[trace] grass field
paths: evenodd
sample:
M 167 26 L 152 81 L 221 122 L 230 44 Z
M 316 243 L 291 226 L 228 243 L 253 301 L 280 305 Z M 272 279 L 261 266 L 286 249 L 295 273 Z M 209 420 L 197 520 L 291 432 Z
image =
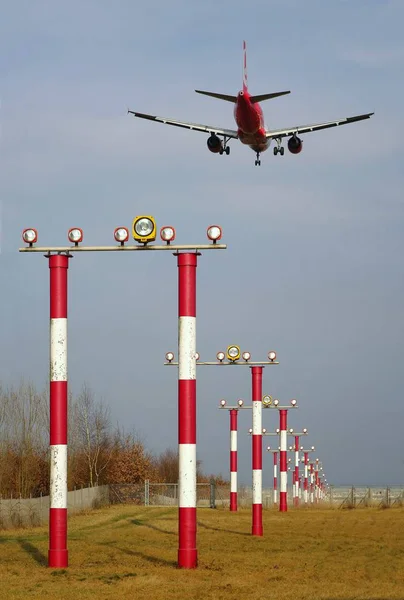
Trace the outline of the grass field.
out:
M 251 514 L 248 509 L 233 513 L 222 510 L 198 509 L 198 568 L 194 570 L 177 570 L 177 510 L 172 508 L 149 508 L 129 506 L 115 506 L 69 518 L 69 567 L 65 571 L 47 568 L 48 533 L 46 528 L 1 532 L 0 537 L 0 598 L 4 600 L 34 598 L 45 598 L 51 600 L 120 599 L 143 600 L 236 600 L 332 600 L 404 599 L 404 509 L 308 510 L 291 510 L 282 514 L 272 510 L 264 511 L 264 537 L 251 537 Z

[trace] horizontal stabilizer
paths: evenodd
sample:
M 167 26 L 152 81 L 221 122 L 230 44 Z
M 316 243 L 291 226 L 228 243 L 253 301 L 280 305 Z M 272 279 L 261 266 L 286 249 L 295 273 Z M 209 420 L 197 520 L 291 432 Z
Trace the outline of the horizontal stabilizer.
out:
M 271 99 L 288 94 L 291 92 L 289 91 L 282 91 L 284 92 L 279 92 L 266 94 L 251 96 L 251 98 L 250 99 L 252 103 L 257 103 L 266 100 Z
M 237 96 L 235 96 L 223 94 L 211 92 L 198 90 L 194 90 L 198 93 L 209 96 L 215 98 L 235 103 L 237 102 Z

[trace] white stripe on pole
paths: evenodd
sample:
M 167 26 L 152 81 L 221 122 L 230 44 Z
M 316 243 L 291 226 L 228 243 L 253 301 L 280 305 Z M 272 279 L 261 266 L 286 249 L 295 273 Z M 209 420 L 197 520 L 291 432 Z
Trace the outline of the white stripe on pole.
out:
M 254 469 L 253 472 L 252 498 L 253 504 L 260 504 L 262 501 L 262 470 L 260 469 Z
M 190 469 L 190 465 L 196 465 L 196 444 L 179 444 L 179 481 L 184 484 L 180 486 L 179 493 L 179 507 L 184 508 L 194 508 L 196 505 L 196 469 Z
M 280 474 L 280 491 L 283 492 L 287 492 L 287 472 L 281 471 Z
M 67 508 L 67 488 L 66 484 L 67 478 L 67 445 L 63 444 L 58 445 L 50 445 L 50 508 L 65 509 Z
M 230 475 L 230 491 L 233 492 L 237 492 L 237 472 L 231 472 Z
M 196 380 L 196 363 L 195 359 L 196 339 L 196 317 L 190 316 L 181 316 L 179 319 L 179 380 Z
M 52 318 L 50 321 L 50 381 L 67 381 L 67 318 Z
M 252 435 L 262 435 L 262 401 L 254 401 L 252 411 L 252 430 L 253 428 Z
M 236 451 L 237 449 L 237 431 L 235 430 L 231 430 L 230 433 L 230 450 L 232 451 Z

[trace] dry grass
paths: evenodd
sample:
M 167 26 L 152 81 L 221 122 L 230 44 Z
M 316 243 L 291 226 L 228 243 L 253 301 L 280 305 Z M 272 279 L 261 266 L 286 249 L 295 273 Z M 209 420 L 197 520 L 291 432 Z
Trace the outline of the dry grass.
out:
M 69 519 L 69 568 L 65 570 L 47 569 L 48 532 L 45 528 L 0 533 L 0 597 L 5 600 L 17 600 L 29 598 L 47 598 L 51 600 L 120 599 L 143 600 L 240 600 L 337 600 L 404 599 L 404 509 L 310 510 L 291 510 L 284 515 L 274 511 L 264 511 L 264 538 L 251 537 L 251 514 L 247 509 L 234 514 L 223 510 L 198 509 L 198 539 L 199 567 L 193 571 L 176 569 L 177 551 L 177 509 L 114 506 L 90 514 L 73 517 Z

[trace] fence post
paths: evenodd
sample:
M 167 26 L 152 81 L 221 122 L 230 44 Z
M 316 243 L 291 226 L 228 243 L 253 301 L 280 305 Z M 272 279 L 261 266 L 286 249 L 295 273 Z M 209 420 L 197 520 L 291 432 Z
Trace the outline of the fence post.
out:
M 146 479 L 145 482 L 145 488 L 144 492 L 145 498 L 145 506 L 149 506 L 149 479 Z
M 210 481 L 210 508 L 216 508 L 216 484 L 214 479 L 212 478 Z

